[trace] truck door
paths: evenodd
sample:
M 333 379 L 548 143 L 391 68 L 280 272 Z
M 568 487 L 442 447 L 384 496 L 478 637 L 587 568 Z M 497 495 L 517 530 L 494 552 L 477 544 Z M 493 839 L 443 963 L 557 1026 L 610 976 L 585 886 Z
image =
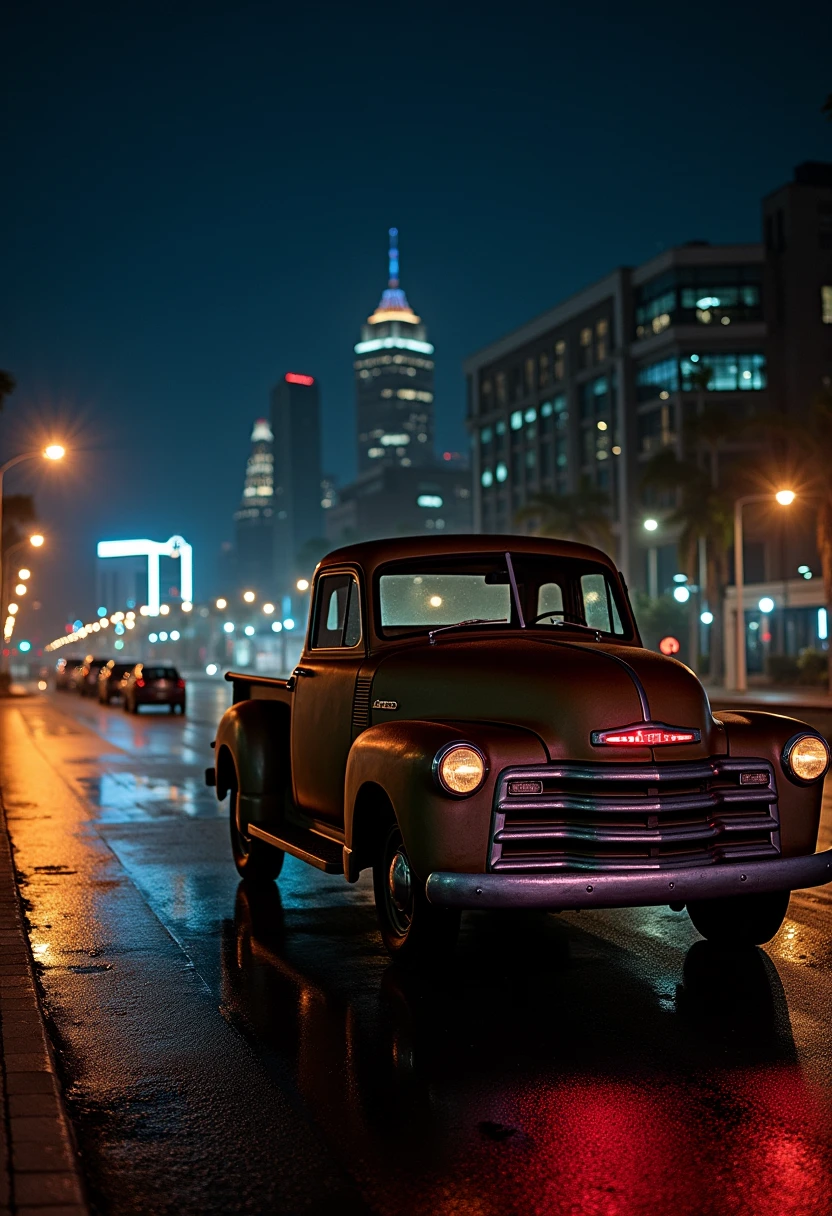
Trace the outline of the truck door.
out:
M 352 740 L 352 714 L 356 677 L 365 656 L 359 581 L 352 571 L 324 573 L 315 584 L 310 630 L 297 673 L 292 703 L 291 732 L 292 773 L 295 804 L 316 817 L 338 823 L 343 821 L 343 795 L 346 763 Z

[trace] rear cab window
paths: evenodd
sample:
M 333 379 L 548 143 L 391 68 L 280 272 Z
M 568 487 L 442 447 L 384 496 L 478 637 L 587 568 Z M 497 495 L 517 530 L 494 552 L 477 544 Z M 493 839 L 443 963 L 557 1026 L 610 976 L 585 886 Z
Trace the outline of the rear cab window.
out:
M 356 577 L 350 572 L 322 575 L 317 582 L 311 641 L 311 649 L 355 649 L 363 639 L 359 587 Z

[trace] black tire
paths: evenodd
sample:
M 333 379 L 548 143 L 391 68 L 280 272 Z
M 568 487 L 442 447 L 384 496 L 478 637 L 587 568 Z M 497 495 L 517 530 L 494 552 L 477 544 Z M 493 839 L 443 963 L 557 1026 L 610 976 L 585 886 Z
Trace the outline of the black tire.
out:
M 687 908 L 692 923 L 700 934 L 714 944 L 724 946 L 739 946 L 762 945 L 771 940 L 779 930 L 786 916 L 791 892 L 764 893 L 689 902 Z
M 240 822 L 238 812 L 238 788 L 236 780 L 229 792 L 229 818 L 232 852 L 236 868 L 241 878 L 250 883 L 262 883 L 271 882 L 278 877 L 282 868 L 285 855 L 283 851 L 245 833 L 247 825 Z
M 460 926 L 460 912 L 430 905 L 422 884 L 411 871 L 400 829 L 394 820 L 382 833 L 377 845 L 373 869 L 373 879 L 376 911 L 382 940 L 391 958 L 406 965 L 436 967 L 448 961 L 453 952 Z

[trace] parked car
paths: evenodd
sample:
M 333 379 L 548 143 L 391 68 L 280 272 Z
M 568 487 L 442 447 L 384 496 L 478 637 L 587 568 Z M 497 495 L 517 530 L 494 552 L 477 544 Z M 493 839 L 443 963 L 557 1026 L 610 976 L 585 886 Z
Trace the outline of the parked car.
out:
M 55 666 L 55 688 L 62 691 L 73 690 L 75 686 L 74 679 L 74 672 L 79 666 L 83 666 L 84 659 L 79 656 L 61 656 Z
M 125 678 L 131 671 L 134 666 L 133 662 L 124 662 L 111 659 L 99 671 L 97 686 L 99 703 L 109 705 L 113 699 L 122 697 L 123 692 L 122 684 Z
M 122 688 L 124 710 L 136 714 L 142 705 L 168 705 L 172 713 L 178 709 L 182 715 L 186 710 L 186 689 L 185 682 L 175 667 L 168 665 L 137 663 L 125 678 Z
M 91 697 L 97 695 L 97 686 L 99 673 L 109 660 L 105 658 L 88 657 L 81 668 L 80 673 L 75 675 L 76 687 L 82 696 L 87 696 Z
M 723 944 L 765 943 L 785 918 L 791 890 L 832 881 L 832 851 L 815 852 L 829 746 L 817 730 L 793 718 L 743 709 L 712 713 L 706 691 L 683 663 L 643 648 L 623 579 L 605 553 L 585 545 L 525 536 L 449 536 L 385 540 L 340 549 L 322 560 L 314 576 L 310 625 L 299 665 L 288 680 L 232 672 L 234 703 L 219 723 L 208 781 L 229 803 L 233 857 L 243 879 L 260 882 L 277 878 L 286 852 L 351 882 L 371 867 L 381 936 L 394 959 L 433 961 L 452 947 L 462 909 L 529 908 L 552 910 L 663 905 L 687 912 L 702 936 Z

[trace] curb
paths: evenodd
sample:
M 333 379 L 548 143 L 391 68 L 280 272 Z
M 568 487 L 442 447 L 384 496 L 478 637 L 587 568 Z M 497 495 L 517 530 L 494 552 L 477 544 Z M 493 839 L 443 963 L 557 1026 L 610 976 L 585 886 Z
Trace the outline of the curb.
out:
M 61 1085 L 39 997 L 34 964 L 26 929 L 20 893 L 17 886 L 5 812 L 0 799 L 0 1103 L 2 1118 L 0 1129 L 0 1216 L 90 1216 L 76 1146 L 63 1100 Z

